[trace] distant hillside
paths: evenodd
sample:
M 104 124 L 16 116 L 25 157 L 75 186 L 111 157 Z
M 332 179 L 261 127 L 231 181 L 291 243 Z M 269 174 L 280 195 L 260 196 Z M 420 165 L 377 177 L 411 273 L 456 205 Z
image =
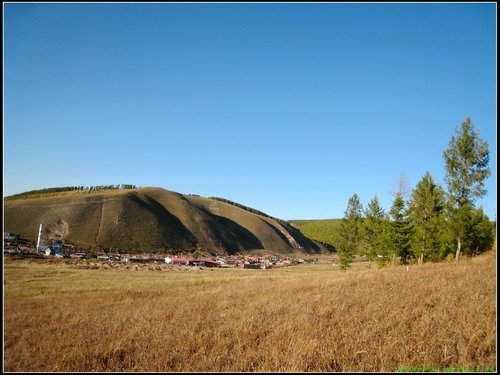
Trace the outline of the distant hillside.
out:
M 299 254 L 328 252 L 327 248 L 306 237 L 298 230 L 285 222 L 252 211 L 217 199 L 212 199 L 191 195 L 185 195 L 160 188 L 151 188 L 101 190 L 90 193 L 79 190 L 59 193 L 52 191 L 47 195 L 41 195 L 27 199 L 4 199 L 4 230 L 18 234 L 29 240 L 36 240 L 40 223 L 43 223 L 43 236 L 45 241 L 60 239 L 72 244 L 93 249 L 110 249 L 142 252 L 147 251 L 191 252 L 198 251 L 223 254 L 261 250 L 271 251 L 280 254 Z
M 333 246 L 335 246 L 335 234 L 341 223 L 342 219 L 323 219 L 321 220 L 289 220 L 289 222 L 297 228 L 306 236 L 316 241 Z

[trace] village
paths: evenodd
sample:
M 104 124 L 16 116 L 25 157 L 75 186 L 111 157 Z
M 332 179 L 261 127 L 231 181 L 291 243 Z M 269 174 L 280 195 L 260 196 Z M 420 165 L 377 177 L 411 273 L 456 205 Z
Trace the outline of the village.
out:
M 223 256 L 218 254 L 210 257 L 203 257 L 185 256 L 184 253 L 174 255 L 169 253 L 134 253 L 115 250 L 90 251 L 80 247 L 66 244 L 58 240 L 54 241 L 49 245 L 39 243 L 35 246 L 23 240 L 16 234 L 4 232 L 4 254 L 18 255 L 22 257 L 44 259 L 72 259 L 93 268 L 101 268 L 104 264 L 113 265 L 128 265 L 130 269 L 139 270 L 150 264 L 149 269 L 162 269 L 164 265 L 193 267 L 220 268 L 265 269 L 284 267 L 314 261 L 315 259 L 294 258 L 275 255 L 253 255 L 239 254 Z

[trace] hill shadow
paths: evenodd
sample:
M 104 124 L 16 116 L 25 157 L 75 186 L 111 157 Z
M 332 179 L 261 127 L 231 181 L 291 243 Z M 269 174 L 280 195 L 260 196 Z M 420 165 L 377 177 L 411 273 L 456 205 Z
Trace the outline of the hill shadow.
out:
M 217 215 L 209 211 L 204 208 L 200 208 L 207 216 L 213 220 L 214 224 L 212 228 L 215 232 L 219 240 L 228 253 L 234 253 L 241 250 L 261 249 L 265 248 L 259 238 L 247 229 L 236 222 L 226 217 Z
M 188 240 L 192 245 L 196 245 L 198 241 L 196 237 L 182 222 L 179 218 L 171 213 L 160 203 L 154 199 L 146 196 L 139 196 L 136 194 L 130 194 L 131 199 L 138 205 L 154 214 L 164 228 L 168 228 L 171 233 L 177 236 L 180 236 Z M 165 229 L 166 233 L 167 229 Z

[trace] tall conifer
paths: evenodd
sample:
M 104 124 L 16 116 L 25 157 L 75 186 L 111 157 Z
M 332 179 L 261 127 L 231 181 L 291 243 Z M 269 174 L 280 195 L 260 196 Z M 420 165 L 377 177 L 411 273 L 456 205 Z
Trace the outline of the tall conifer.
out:
M 448 148 L 444 151 L 443 155 L 446 166 L 446 179 L 448 186 L 448 193 L 450 213 L 451 217 L 449 222 L 454 236 L 456 240 L 456 250 L 455 259 L 458 260 L 461 252 L 464 245 L 468 245 L 467 234 L 473 217 L 474 203 L 476 198 L 480 198 L 486 194 L 485 182 L 486 178 L 490 176 L 491 172 L 489 168 L 489 150 L 487 142 L 480 137 L 469 117 L 467 117 L 460 127 L 456 129 L 456 134 L 450 139 Z M 465 248 L 465 252 L 472 252 L 471 248 Z

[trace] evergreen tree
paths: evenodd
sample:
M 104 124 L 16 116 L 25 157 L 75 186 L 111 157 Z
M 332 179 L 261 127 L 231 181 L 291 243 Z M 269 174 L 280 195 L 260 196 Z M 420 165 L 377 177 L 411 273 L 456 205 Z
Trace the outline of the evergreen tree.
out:
M 471 255 L 477 255 L 491 248 L 494 242 L 495 234 L 495 227 L 484 212 L 482 208 L 474 208 L 470 213 L 470 218 L 464 239 L 464 248 L 469 249 L 468 254 Z
M 365 211 L 364 226 L 364 235 L 366 246 L 366 255 L 369 261 L 369 268 L 371 268 L 371 262 L 376 259 L 377 255 L 383 251 L 384 246 L 385 222 L 385 212 L 381 206 L 377 196 L 375 196 L 368 204 Z
M 397 194 L 389 213 L 390 223 L 390 229 L 388 241 L 388 248 L 394 260 L 398 255 L 400 259 L 401 264 L 407 264 L 412 255 L 411 250 L 411 232 L 409 216 L 408 215 L 407 204 L 403 198 L 402 194 Z
M 343 271 L 348 268 L 352 262 L 353 258 L 359 247 L 362 237 L 362 230 L 363 208 L 358 195 L 355 193 L 348 201 L 348 205 L 341 223 L 337 242 L 339 243 L 337 247 L 340 260 L 340 267 Z
M 442 240 L 443 216 L 445 205 L 445 193 L 443 189 L 435 183 L 429 172 L 425 174 L 412 192 L 412 197 L 409 206 L 409 217 L 410 215 L 413 230 L 412 237 L 412 245 L 413 253 L 419 258 L 419 262 L 430 260 L 438 260 L 440 256 L 440 252 Z
M 467 253 L 471 253 L 473 249 L 469 247 L 471 243 L 465 238 L 471 233 L 468 233 L 474 213 L 474 202 L 476 198 L 480 198 L 486 194 L 485 181 L 491 174 L 489 167 L 489 151 L 487 142 L 480 138 L 479 133 L 474 130 L 474 126 L 468 116 L 460 127 L 456 129 L 456 134 L 450 139 L 448 148 L 443 153 L 446 166 L 446 180 L 448 185 L 449 211 L 451 216 L 449 222 L 457 245 L 455 259 L 458 260 L 462 249 Z

